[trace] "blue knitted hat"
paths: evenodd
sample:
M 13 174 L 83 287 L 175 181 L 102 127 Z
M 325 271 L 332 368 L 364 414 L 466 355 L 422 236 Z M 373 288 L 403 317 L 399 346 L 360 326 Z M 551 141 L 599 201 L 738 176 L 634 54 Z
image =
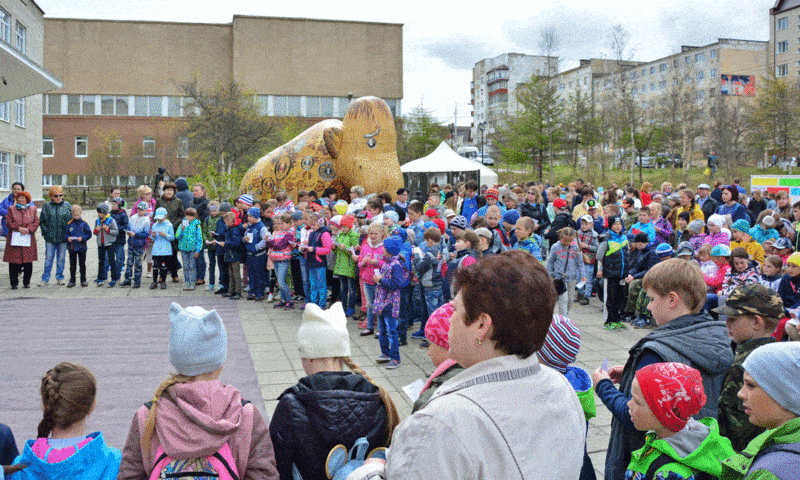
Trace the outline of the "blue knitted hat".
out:
M 461 215 L 457 215 L 450 220 L 450 224 L 452 227 L 456 227 L 465 230 L 468 228 L 468 222 L 466 218 Z
M 656 248 L 656 252 L 657 256 L 661 258 L 674 256 L 674 251 L 672 247 L 667 243 L 660 243 Z
M 758 347 L 744 360 L 743 368 L 764 391 L 778 404 L 797 415 L 800 415 L 800 378 L 797 374 L 800 370 L 800 342 L 776 342 Z
M 259 208 L 255 207 L 250 207 L 247 212 L 248 216 L 251 216 L 258 219 L 261 215 L 261 212 Z
M 514 225 L 516 224 L 520 217 L 520 213 L 516 210 L 508 210 L 503 216 L 503 222 L 505 222 Z
M 393 256 L 399 254 L 401 248 L 402 240 L 397 236 L 392 236 L 387 238 L 383 242 L 383 246 L 386 251 Z

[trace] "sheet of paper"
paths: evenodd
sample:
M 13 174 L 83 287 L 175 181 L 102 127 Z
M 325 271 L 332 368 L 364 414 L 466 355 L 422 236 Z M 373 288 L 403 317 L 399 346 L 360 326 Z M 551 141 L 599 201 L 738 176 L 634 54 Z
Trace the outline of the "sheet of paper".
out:
M 31 245 L 31 235 L 29 234 L 23 235 L 16 231 L 12 232 L 11 241 L 10 246 L 28 247 Z
M 417 379 L 416 381 L 410 384 L 403 387 L 402 388 L 404 392 L 411 401 L 414 402 L 419 398 L 421 391 L 425 384 L 425 381 L 422 379 Z

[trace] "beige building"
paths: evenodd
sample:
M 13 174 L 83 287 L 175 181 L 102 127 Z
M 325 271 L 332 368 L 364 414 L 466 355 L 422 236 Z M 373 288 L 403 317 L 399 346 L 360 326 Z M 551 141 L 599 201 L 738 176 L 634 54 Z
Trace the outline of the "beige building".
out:
M 194 79 L 205 89 L 235 81 L 259 102 L 262 114 L 277 117 L 294 116 L 309 120 L 342 117 L 351 97 L 374 95 L 383 98 L 398 116 L 403 89 L 402 25 L 395 24 L 245 16 L 235 15 L 231 23 L 213 24 L 65 19 L 45 19 L 44 61 L 63 82 L 63 87 L 44 97 L 44 183 L 79 185 L 144 183 L 153 172 L 120 171 L 115 177 L 90 171 L 87 160 L 97 148 L 108 149 L 108 137 L 114 138 L 113 151 L 121 157 L 143 156 L 154 165 L 168 166 L 174 174 L 191 173 L 191 146 L 176 134 L 189 105 L 179 86 Z
M 593 58 L 586 60 L 580 60 L 580 65 L 560 73 L 553 80 L 562 96 L 567 97 L 570 95 L 580 95 L 585 98 L 595 99 L 596 87 L 603 85 L 598 80 L 618 72 L 621 64 L 622 69 L 626 70 L 641 64 L 643 62 L 621 62 L 614 60 Z
M 779 78 L 787 78 L 795 82 L 800 76 L 800 0 L 776 0 L 775 4 L 770 10 L 770 34 L 768 60 L 769 69 Z
M 34 1 L 0 0 L 0 98 L 0 197 L 5 198 L 14 182 L 22 182 L 35 200 L 41 200 L 42 148 L 42 93 L 62 86 L 58 79 L 43 68 L 44 13 Z

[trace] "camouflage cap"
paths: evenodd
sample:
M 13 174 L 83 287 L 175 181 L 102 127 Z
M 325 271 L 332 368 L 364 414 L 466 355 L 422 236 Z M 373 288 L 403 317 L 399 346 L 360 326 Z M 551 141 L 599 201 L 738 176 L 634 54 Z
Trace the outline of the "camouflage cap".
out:
M 712 310 L 716 313 L 731 316 L 752 314 L 772 318 L 779 318 L 783 316 L 784 310 L 784 306 L 781 298 L 776 291 L 764 285 L 756 283 L 737 287 L 732 291 L 730 295 L 726 300 L 724 305 Z

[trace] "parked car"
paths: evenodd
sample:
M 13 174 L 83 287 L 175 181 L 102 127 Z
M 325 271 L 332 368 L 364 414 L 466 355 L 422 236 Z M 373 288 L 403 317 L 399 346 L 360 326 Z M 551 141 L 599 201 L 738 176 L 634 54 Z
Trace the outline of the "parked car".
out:
M 682 168 L 683 164 L 681 155 L 676 153 L 670 154 L 663 153 L 658 155 L 656 161 L 659 168 L 665 168 L 669 167 L 676 168 Z
M 656 158 L 649 156 L 641 156 L 636 158 L 636 165 L 637 167 L 641 166 L 643 168 L 656 168 Z

